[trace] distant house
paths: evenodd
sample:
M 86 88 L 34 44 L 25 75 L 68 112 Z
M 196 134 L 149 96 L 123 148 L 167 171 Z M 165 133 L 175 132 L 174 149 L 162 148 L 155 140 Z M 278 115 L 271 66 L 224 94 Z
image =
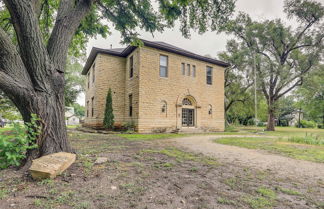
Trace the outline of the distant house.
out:
M 66 112 L 65 110 L 66 125 L 78 125 L 80 124 L 80 120 L 79 117 L 75 116 L 74 109 L 73 107 L 67 107 L 65 108 Z
M 303 112 L 297 110 L 295 111 L 291 114 L 291 120 L 289 122 L 289 126 L 295 126 L 299 123 L 299 119 L 302 120 L 303 120 Z
M 166 43 L 141 40 L 145 43 L 143 47 L 128 46 L 125 48 L 107 49 L 93 48 L 81 73 L 87 76 L 86 87 L 86 114 L 84 126 L 101 127 L 103 122 L 105 104 L 108 88 L 112 88 L 113 108 L 116 123 L 121 124 L 133 121 L 138 132 L 169 132 L 174 130 L 187 131 L 224 131 L 224 70 L 228 64 L 218 60 L 196 54 Z

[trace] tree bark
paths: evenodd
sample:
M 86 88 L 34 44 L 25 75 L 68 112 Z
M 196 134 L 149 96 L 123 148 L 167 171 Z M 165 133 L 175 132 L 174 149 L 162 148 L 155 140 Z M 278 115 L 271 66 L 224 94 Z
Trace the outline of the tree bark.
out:
M 269 103 L 268 106 L 268 117 L 266 131 L 275 131 L 275 108 L 273 103 Z
M 26 160 L 23 169 L 28 168 L 31 164 L 32 160 L 41 156 L 47 155 L 52 153 L 61 152 L 73 152 L 69 144 L 67 137 L 64 114 L 64 94 L 62 93 L 50 95 L 40 92 L 35 94 L 33 99 L 31 103 L 17 105 L 23 117 L 24 121 L 30 121 L 31 117 L 31 113 L 35 113 L 40 120 L 39 122 L 42 128 L 41 135 L 38 137 L 37 142 L 38 148 L 28 151 Z

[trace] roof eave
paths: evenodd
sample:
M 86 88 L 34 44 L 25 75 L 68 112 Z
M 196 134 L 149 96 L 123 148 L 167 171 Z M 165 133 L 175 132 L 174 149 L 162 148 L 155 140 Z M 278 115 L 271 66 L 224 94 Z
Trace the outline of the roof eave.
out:
M 113 51 L 106 49 L 104 49 L 93 47 L 91 51 L 84 67 L 81 74 L 84 75 L 86 75 L 88 72 L 98 53 L 108 54 L 111 55 L 121 57 L 126 57 L 136 48 L 135 46 L 131 46 L 129 45 L 121 52 Z
M 162 46 L 153 42 L 142 40 L 143 41 L 145 46 L 149 46 L 150 47 L 155 48 L 173 53 L 174 53 L 192 58 L 207 62 L 209 63 L 218 65 L 224 67 L 229 67 L 230 65 L 228 63 L 211 58 L 206 57 L 189 52 L 185 51 L 183 51 L 173 48 L 165 46 Z
M 146 46 L 177 54 L 185 56 L 203 61 L 220 66 L 225 68 L 231 66 L 228 63 L 211 58 L 206 57 L 192 53 L 187 51 L 183 51 L 175 48 L 164 46 L 161 45 L 150 41 L 144 40 L 142 40 L 145 46 Z M 138 47 L 134 46 L 129 45 L 121 52 L 112 51 L 110 50 L 93 47 L 82 71 L 82 75 L 86 75 L 88 72 L 98 53 L 102 53 L 121 57 L 127 57 L 133 50 L 137 48 Z

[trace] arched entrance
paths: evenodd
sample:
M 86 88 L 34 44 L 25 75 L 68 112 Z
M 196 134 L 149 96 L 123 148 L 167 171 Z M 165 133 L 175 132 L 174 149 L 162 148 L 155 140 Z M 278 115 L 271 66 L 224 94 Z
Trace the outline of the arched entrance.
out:
M 181 122 L 182 127 L 195 127 L 196 125 L 196 103 L 193 97 L 187 96 L 182 101 L 182 114 L 181 118 L 182 124 Z

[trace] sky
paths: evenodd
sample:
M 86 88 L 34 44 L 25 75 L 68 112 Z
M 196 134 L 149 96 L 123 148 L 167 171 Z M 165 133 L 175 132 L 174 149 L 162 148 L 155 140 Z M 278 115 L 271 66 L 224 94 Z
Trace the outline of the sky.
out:
M 219 52 L 225 51 L 226 41 L 234 37 L 232 37 L 223 33 L 219 34 L 215 32 L 207 32 L 201 35 L 197 33 L 191 32 L 191 38 L 189 39 L 184 38 L 179 30 L 179 27 L 176 27 L 172 29 L 167 29 L 162 33 L 154 33 L 154 37 L 152 37 L 152 34 L 144 32 L 140 32 L 140 38 L 152 41 L 162 41 L 201 55 L 209 55 L 215 58 Z M 283 12 L 284 0 L 237 0 L 236 5 L 236 12 L 241 11 L 247 13 L 254 19 L 261 20 L 281 18 L 285 21 L 286 16 Z M 106 48 L 110 48 L 110 44 L 113 48 L 126 47 L 120 44 L 121 39 L 121 35 L 118 31 L 112 30 L 110 35 L 105 39 L 99 36 L 93 39 L 91 39 L 87 45 L 87 55 L 89 55 L 92 47 Z M 77 102 L 82 105 L 85 103 L 83 94 L 78 97 Z M 322 2 L 323 0 L 317 0 Z

